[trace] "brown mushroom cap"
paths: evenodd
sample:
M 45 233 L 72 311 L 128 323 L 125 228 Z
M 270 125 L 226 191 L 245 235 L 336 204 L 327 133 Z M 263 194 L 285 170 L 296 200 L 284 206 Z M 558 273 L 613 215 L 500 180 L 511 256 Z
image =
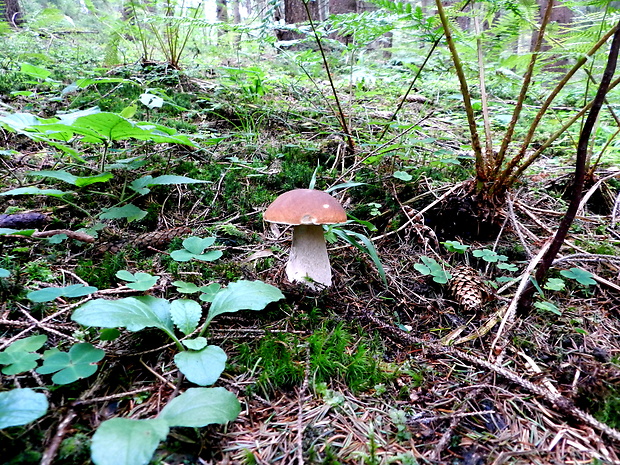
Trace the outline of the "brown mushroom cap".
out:
M 343 208 L 337 200 L 326 192 L 309 189 L 296 189 L 282 194 L 268 207 L 263 216 L 264 220 L 269 222 L 292 225 L 314 225 L 343 223 L 347 221 L 346 213 Z

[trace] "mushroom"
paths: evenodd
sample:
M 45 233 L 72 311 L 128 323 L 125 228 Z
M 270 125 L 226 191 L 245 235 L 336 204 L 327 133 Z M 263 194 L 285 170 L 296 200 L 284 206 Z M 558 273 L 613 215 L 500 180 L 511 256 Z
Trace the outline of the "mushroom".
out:
M 274 223 L 285 224 L 294 226 L 292 244 L 289 258 L 286 268 L 287 278 L 292 282 L 301 282 L 314 290 L 331 286 L 332 276 L 322 225 L 342 223 L 347 220 L 346 212 L 337 200 L 326 192 L 309 189 L 296 189 L 282 194 L 268 207 L 263 216 L 265 221 Z

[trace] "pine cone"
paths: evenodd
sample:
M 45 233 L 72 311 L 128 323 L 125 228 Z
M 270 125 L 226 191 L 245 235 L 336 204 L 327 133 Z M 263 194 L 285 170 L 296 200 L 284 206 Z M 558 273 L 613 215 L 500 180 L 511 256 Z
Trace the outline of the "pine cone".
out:
M 175 228 L 141 234 L 129 242 L 137 248 L 149 248 L 147 247 L 161 248 L 167 246 L 174 238 L 191 233 L 190 229 L 186 227 L 179 227 Z
M 466 309 L 473 310 L 480 308 L 484 300 L 484 296 L 487 294 L 486 287 L 477 271 L 470 267 L 466 266 L 458 266 L 450 271 L 452 278 L 449 283 L 449 288 L 455 300 Z

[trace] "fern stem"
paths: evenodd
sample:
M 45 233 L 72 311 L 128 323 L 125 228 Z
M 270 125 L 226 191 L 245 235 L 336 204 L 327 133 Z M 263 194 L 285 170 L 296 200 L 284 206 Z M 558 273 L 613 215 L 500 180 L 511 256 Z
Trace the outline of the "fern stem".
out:
M 518 177 L 540 154 L 553 141 L 565 130 L 577 120 L 573 118 L 569 124 L 563 126 L 559 133 L 552 135 L 550 139 L 532 155 L 515 171 L 515 167 L 522 161 L 538 127 L 543 117 L 552 103 L 560 92 L 573 76 L 588 60 L 616 31 L 619 26 L 615 26 L 596 43 L 585 55 L 581 57 L 550 93 L 534 118 L 526 135 L 519 151 L 510 161 L 503 170 L 501 174 L 497 177 L 500 184 L 506 187 L 511 186 Z M 578 118 L 585 113 L 589 107 L 586 105 L 578 115 Z M 500 163 L 496 167 L 501 168 Z
M 576 114 L 572 118 L 553 134 L 534 152 L 525 160 L 522 163 L 512 174 L 508 173 L 507 179 L 505 182 L 506 187 L 514 184 L 522 174 L 541 154 L 545 150 L 571 126 L 587 112 L 593 105 L 594 101 L 591 101 Z M 620 78 L 616 78 L 609 86 L 608 92 L 620 84 Z
M 485 165 L 474 113 L 471 101 L 471 97 L 464 71 L 450 28 L 441 0 L 436 0 L 437 9 L 451 55 L 459 81 L 470 132 L 473 152 L 475 156 L 477 177 L 479 181 L 486 182 L 486 176 Z
M 485 66 L 481 34 L 481 26 L 479 16 L 476 14 L 473 19 L 474 23 L 474 30 L 477 37 L 476 41 L 477 47 L 477 53 L 479 72 L 478 71 L 481 98 L 481 102 L 485 137 L 485 152 L 484 156 L 485 166 L 484 165 L 485 172 L 490 173 L 492 170 L 490 163 L 493 157 L 493 147 L 489 113 L 488 98 L 486 87 Z M 480 5 L 478 8 L 482 8 Z
M 544 279 L 563 243 L 580 206 L 585 178 L 585 168 L 589 142 L 596 122 L 605 101 L 605 97 L 611 88 L 611 82 L 615 72 L 620 48 L 620 22 L 619 22 L 611 45 L 605 69 L 597 92 L 592 102 L 591 109 L 584 123 L 579 139 L 577 151 L 571 201 L 565 215 L 562 219 L 551 244 L 543 257 L 535 275 L 536 281 L 540 284 Z M 530 286 L 522 296 L 522 310 L 528 310 L 534 293 L 534 287 L 531 283 Z
M 348 149 L 350 153 L 355 153 L 355 144 L 352 136 L 349 130 L 343 110 L 335 86 L 325 52 L 320 38 L 315 27 L 308 5 L 308 0 L 302 0 L 309 22 L 312 31 L 318 46 L 326 71 L 332 92 L 335 99 L 336 105 L 338 112 L 337 116 L 347 140 Z
M 509 146 L 513 139 L 514 132 L 520 116 L 534 72 L 534 69 L 542 44 L 546 27 L 550 20 L 553 6 L 553 0 L 549 0 L 539 29 L 537 38 L 524 79 L 511 120 L 508 126 L 500 147 L 495 163 L 495 172 L 493 177 L 498 181 L 492 188 L 499 189 L 506 187 L 502 181 L 506 178 L 500 175 L 499 180 L 497 175 L 501 169 L 504 160 Z

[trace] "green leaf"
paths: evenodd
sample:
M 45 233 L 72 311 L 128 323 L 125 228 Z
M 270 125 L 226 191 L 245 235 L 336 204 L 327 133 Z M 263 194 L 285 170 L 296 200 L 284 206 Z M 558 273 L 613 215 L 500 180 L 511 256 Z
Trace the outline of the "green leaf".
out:
M 465 253 L 470 246 L 469 245 L 465 245 L 461 243 L 458 241 L 444 241 L 446 242 L 442 242 L 442 243 L 446 248 L 449 252 L 454 252 L 463 254 L 464 253 Z
M 77 343 L 67 352 L 55 351 L 44 358 L 44 364 L 35 371 L 41 374 L 48 374 L 55 373 L 51 380 L 56 384 L 62 385 L 71 383 L 79 379 L 87 378 L 96 372 L 97 368 L 96 363 L 100 361 L 106 354 L 103 350 L 95 348 L 92 344 L 86 343 Z
M 204 293 L 199 296 L 200 300 L 204 302 L 212 302 L 215 297 L 220 290 L 221 289 L 221 285 L 217 283 L 213 283 L 206 286 L 203 286 L 198 289 Z
M 481 258 L 485 261 L 491 263 L 495 263 L 499 261 L 506 261 L 508 256 L 498 254 L 494 251 L 489 249 L 483 249 L 481 250 L 474 250 L 473 253 L 474 257 Z
M 55 189 L 42 189 L 35 187 L 21 187 L 4 192 L 0 193 L 0 196 L 19 195 L 45 195 L 55 197 L 61 197 L 65 195 L 72 194 L 72 192 L 67 192 Z
M 418 263 L 414 264 L 414 268 L 422 274 L 426 276 L 432 276 L 434 282 L 441 284 L 446 284 L 451 277 L 452 277 L 450 273 L 446 272 L 443 268 L 435 259 L 424 256 L 419 256 L 423 263 Z
M 115 418 L 102 422 L 92 437 L 91 450 L 91 457 L 95 465 L 147 465 L 150 461 L 160 442 L 166 439 L 169 429 L 167 422 L 161 419 L 152 419 L 138 420 L 123 418 Z
M 206 248 L 214 244 L 216 237 L 201 238 L 194 236 L 191 237 L 187 238 L 182 243 L 183 247 L 193 254 L 199 255 L 203 253 Z
M 565 281 L 559 278 L 549 278 L 543 287 L 546 289 L 556 291 L 560 291 L 564 289 L 565 287 Z
M 338 236 L 363 252 L 369 255 L 376 267 L 380 277 L 385 285 L 387 286 L 387 282 L 385 272 L 373 242 L 365 235 L 348 230 L 341 229 L 341 228 L 334 227 L 330 230 Z
M 213 250 L 203 253 L 206 248 L 210 246 L 215 242 L 216 238 L 212 237 L 206 238 L 201 238 L 193 236 L 185 239 L 183 242 L 184 249 L 173 251 L 170 255 L 175 261 L 184 262 L 189 261 L 193 259 L 201 261 L 213 261 L 221 257 L 223 253 L 219 250 Z
M 48 406 L 48 402 L 46 396 L 29 388 L 15 389 L 4 392 L 0 392 L 0 429 L 2 429 L 13 426 L 25 425 L 41 417 L 47 412 Z
M 47 177 L 57 179 L 79 187 L 82 187 L 101 182 L 106 182 L 114 176 L 110 173 L 104 173 L 91 176 L 79 177 L 60 169 L 59 171 L 35 171 L 27 173 L 32 176 Z
M 2 373 L 6 375 L 14 375 L 26 372 L 34 369 L 37 365 L 37 361 L 41 356 L 35 352 L 41 348 L 47 340 L 47 335 L 36 335 L 17 340 L 0 353 L 0 364 L 7 365 L 2 369 Z
M 552 313 L 556 315 L 562 315 L 562 314 L 558 307 L 554 304 L 550 302 L 546 301 L 539 301 L 534 303 L 534 307 L 540 310 Z
M 18 230 L 7 228 L 0 228 L 0 235 L 21 235 L 29 237 L 36 231 L 34 229 L 30 230 Z
M 192 350 L 196 351 L 200 351 L 201 350 L 207 346 L 207 339 L 204 337 L 200 336 L 193 339 L 187 339 L 182 341 L 183 345 L 189 349 Z
M 64 287 L 51 287 L 29 292 L 26 297 L 31 301 L 39 303 L 52 301 L 59 297 L 66 297 L 70 298 L 81 297 L 94 293 L 98 291 L 97 287 L 85 286 L 82 284 L 76 284 Z
M 228 287 L 217 293 L 210 307 L 207 318 L 206 323 L 210 322 L 215 316 L 225 313 L 234 312 L 241 310 L 262 310 L 270 303 L 285 298 L 280 290 L 273 286 L 259 281 L 251 281 L 242 280 L 228 284 Z
M 507 263 L 501 263 L 501 262 L 496 265 L 498 269 L 505 270 L 513 272 L 518 270 L 518 268 L 516 265 Z
M 225 367 L 227 356 L 221 347 L 210 345 L 198 351 L 185 351 L 177 353 L 174 358 L 176 365 L 189 381 L 202 386 L 206 386 L 214 384 L 219 378 Z
M 125 218 L 129 222 L 140 220 L 146 216 L 147 212 L 130 203 L 121 207 L 116 207 L 104 208 L 103 213 L 99 214 L 101 219 L 120 219 Z
M 149 296 L 137 297 L 132 297 L 116 300 L 97 299 L 90 301 L 76 309 L 72 316 L 72 320 L 82 325 L 107 328 L 114 328 L 125 327 L 130 331 L 138 331 L 148 327 L 155 327 L 168 332 L 174 331 L 170 317 L 170 304 L 166 300 Z
M 170 311 L 172 320 L 179 330 L 186 335 L 191 334 L 197 327 L 202 314 L 202 308 L 200 304 L 190 299 L 180 299 L 171 302 Z
M 23 73 L 36 79 L 45 80 L 51 75 L 50 71 L 41 67 L 36 66 L 26 63 L 22 63 L 20 71 Z
M 210 181 L 193 179 L 188 177 L 175 175 L 164 175 L 154 178 L 148 175 L 133 181 L 130 185 L 132 189 L 141 194 L 147 194 L 151 190 L 148 188 L 158 185 L 173 185 L 182 184 L 205 183 L 210 183 Z
M 402 171 L 396 171 L 393 173 L 393 177 L 406 182 L 410 181 L 414 178 L 413 177 L 412 175 L 406 172 Z
M 120 332 L 118 329 L 114 328 L 105 328 L 100 331 L 99 339 L 102 341 L 112 341 L 116 339 L 120 336 Z
M 166 421 L 169 426 L 194 427 L 202 427 L 211 424 L 222 424 L 235 419 L 241 411 L 240 403 L 234 394 L 221 387 L 214 388 L 191 388 L 182 394 L 176 397 L 165 406 L 158 417 Z
M 140 272 L 133 274 L 126 270 L 120 270 L 115 274 L 118 278 L 129 282 L 126 286 L 131 289 L 139 291 L 145 291 L 152 288 L 156 284 L 160 278 L 160 276 L 153 276 L 148 273 Z
M 579 283 L 585 286 L 596 285 L 596 282 L 593 278 L 593 274 L 580 268 L 574 267 L 568 270 L 564 270 L 560 271 L 561 275 L 567 278 L 576 280 Z
M 190 294 L 191 293 L 195 293 L 200 291 L 200 288 L 196 285 L 195 284 L 178 280 L 180 281 L 174 281 L 172 284 L 177 287 L 177 292 L 182 293 Z
M 9 270 L 2 268 L 0 268 L 0 278 L 6 278 L 10 276 L 10 274 L 11 274 Z

